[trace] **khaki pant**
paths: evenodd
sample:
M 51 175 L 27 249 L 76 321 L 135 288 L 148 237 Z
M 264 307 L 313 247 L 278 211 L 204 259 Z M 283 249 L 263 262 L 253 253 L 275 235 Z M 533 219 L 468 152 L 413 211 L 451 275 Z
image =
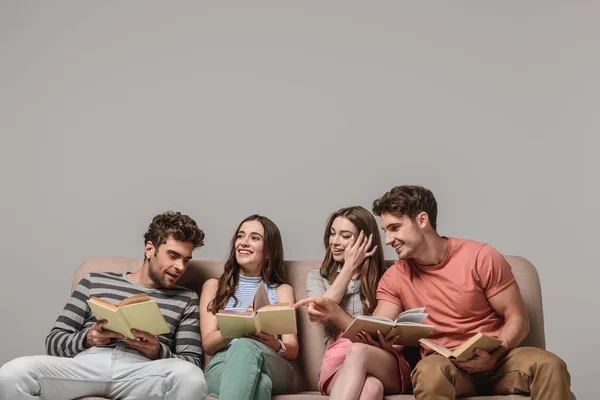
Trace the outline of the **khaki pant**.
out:
M 419 400 L 440 399 L 456 399 L 454 397 L 497 394 L 501 395 L 529 393 L 533 400 L 571 400 L 570 389 L 570 377 L 565 363 L 554 354 L 538 348 L 530 347 L 512 349 L 506 356 L 499 361 L 495 368 L 488 372 L 472 374 L 468 374 L 455 366 L 453 362 L 442 356 L 434 354 L 423 358 L 415 367 L 411 375 L 415 398 Z

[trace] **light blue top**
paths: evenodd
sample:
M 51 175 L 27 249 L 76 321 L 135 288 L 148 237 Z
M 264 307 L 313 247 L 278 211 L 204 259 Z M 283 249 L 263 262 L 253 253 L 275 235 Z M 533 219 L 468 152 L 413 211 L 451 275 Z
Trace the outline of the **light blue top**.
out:
M 234 294 L 238 301 L 237 305 L 234 308 L 234 300 L 233 296 L 229 298 L 225 310 L 231 310 L 244 311 L 253 303 L 254 297 L 258 289 L 260 284 L 264 284 L 268 297 L 270 303 L 273 304 L 278 303 L 276 290 L 277 286 L 264 283 L 262 277 L 248 277 L 240 274 L 238 284 L 234 292 Z M 231 344 L 238 339 L 233 339 L 223 350 L 228 349 Z
M 234 308 L 234 300 L 233 296 L 229 298 L 228 302 L 224 310 L 240 310 L 245 311 L 253 303 L 254 297 L 258 289 L 260 284 L 264 284 L 270 303 L 273 304 L 278 303 L 277 296 L 277 286 L 264 283 L 262 277 L 248 277 L 240 274 L 238 284 L 234 293 L 238 301 L 237 305 Z

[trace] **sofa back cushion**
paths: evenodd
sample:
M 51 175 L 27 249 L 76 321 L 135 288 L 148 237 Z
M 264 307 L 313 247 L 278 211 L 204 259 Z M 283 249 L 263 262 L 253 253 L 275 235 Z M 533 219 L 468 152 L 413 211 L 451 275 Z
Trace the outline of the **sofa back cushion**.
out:
M 294 392 L 309 390 L 317 390 L 317 376 L 325 349 L 324 339 L 324 331 L 322 325 L 310 322 L 306 310 L 302 309 L 297 314 L 300 351 L 298 358 L 292 363 L 295 371 Z M 522 257 L 506 256 L 518 283 L 529 314 L 531 330 L 528 336 L 521 345 L 533 346 L 545 348 L 544 330 L 540 283 L 537 271 L 531 263 Z M 120 257 L 96 257 L 86 261 L 79 266 L 75 273 L 72 286 L 73 291 L 78 283 L 88 272 L 133 272 L 142 265 L 143 260 Z M 218 278 L 222 273 L 224 261 L 191 260 L 186 272 L 178 283 L 197 292 L 199 296 L 204 281 L 210 278 Z M 305 280 L 306 275 L 309 271 L 320 267 L 320 261 L 286 261 L 285 266 L 288 278 L 294 289 L 297 300 L 307 296 Z M 392 265 L 390 260 L 387 265 Z

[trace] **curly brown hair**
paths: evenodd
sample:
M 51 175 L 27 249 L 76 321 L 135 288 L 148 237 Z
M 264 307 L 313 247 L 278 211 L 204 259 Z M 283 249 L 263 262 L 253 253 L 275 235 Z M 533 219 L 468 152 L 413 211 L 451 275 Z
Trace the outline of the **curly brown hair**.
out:
M 264 229 L 264 254 L 267 259 L 262 269 L 262 277 L 264 282 L 268 285 L 280 285 L 288 282 L 283 267 L 284 259 L 283 246 L 280 232 L 278 227 L 269 218 L 255 214 L 244 219 L 239 225 L 235 231 L 231 241 L 229 256 L 224 266 L 224 271 L 218 281 L 218 288 L 214 299 L 208 304 L 207 309 L 211 313 L 216 314 L 220 310 L 225 308 L 230 297 L 234 298 L 234 306 L 238 305 L 238 300 L 234 294 L 236 288 L 239 281 L 239 275 L 240 267 L 236 259 L 236 255 L 235 242 L 239 231 L 244 222 L 256 220 L 261 223 Z
M 332 283 L 338 275 L 338 269 L 343 263 L 335 261 L 329 241 L 331 228 L 334 221 L 337 217 L 343 217 L 347 219 L 356 227 L 359 232 L 363 231 L 366 237 L 371 234 L 373 235 L 372 246 L 378 246 L 374 255 L 365 259 L 360 271 L 360 297 L 364 315 L 370 315 L 373 311 L 377 303 L 376 296 L 376 292 L 377 284 L 384 271 L 384 254 L 380 236 L 376 220 L 368 210 L 360 206 L 354 206 L 341 209 L 335 212 L 329 217 L 324 234 L 323 242 L 326 250 L 325 256 L 320 269 L 320 274 L 330 282 Z
M 434 230 L 436 230 L 437 210 L 437 203 L 433 194 L 430 190 L 420 186 L 408 185 L 402 185 L 393 188 L 378 199 L 373 202 L 373 213 L 379 216 L 384 213 L 388 213 L 399 216 L 406 215 L 414 222 L 417 215 L 422 212 L 426 212 L 429 218 L 429 222 Z
M 168 211 L 155 216 L 149 226 L 147 231 L 144 235 L 144 245 L 151 241 L 156 250 L 170 238 L 180 241 L 191 243 L 195 249 L 204 245 L 205 234 L 198 226 L 192 218 L 179 212 Z

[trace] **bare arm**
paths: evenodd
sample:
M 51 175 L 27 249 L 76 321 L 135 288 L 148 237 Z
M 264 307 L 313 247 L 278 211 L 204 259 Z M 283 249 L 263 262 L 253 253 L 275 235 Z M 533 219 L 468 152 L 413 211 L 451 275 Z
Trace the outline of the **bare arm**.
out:
M 282 340 L 285 345 L 286 349 L 285 353 L 282 354 L 282 357 L 288 360 L 293 360 L 297 357 L 299 349 L 297 334 L 282 334 Z M 293 288 L 289 285 L 285 284 L 281 284 L 277 289 L 277 294 L 278 302 L 283 303 L 294 304 L 295 300 Z
M 522 342 L 529 332 L 529 318 L 519 289 L 518 284 L 514 282 L 506 288 L 488 299 L 489 303 L 496 312 L 504 318 L 504 324 L 498 338 L 504 342 L 499 349 L 494 352 L 499 358 Z
M 309 306 L 308 311 L 310 320 L 314 322 L 322 322 L 331 321 L 342 330 L 345 330 L 354 319 L 335 302 L 331 299 L 321 296 L 308 297 L 297 302 L 293 308 L 299 308 L 305 305 Z M 395 304 L 384 300 L 379 300 L 377 305 L 372 315 L 387 317 L 394 320 L 403 310 L 401 306 Z
M 346 266 L 350 263 L 345 262 L 342 269 L 334 280 L 331 284 L 329 288 L 326 289 L 322 296 L 329 298 L 337 303 L 340 303 L 344 296 L 346 292 L 349 283 L 355 270 L 353 266 Z
M 204 283 L 201 294 L 200 303 L 200 328 L 203 348 L 207 354 L 212 356 L 218 351 L 226 346 L 232 339 L 223 338 L 218 327 L 216 316 L 207 309 L 209 303 L 215 298 L 218 286 L 218 280 L 214 279 L 209 279 Z
M 397 318 L 400 313 L 404 311 L 402 307 L 394 303 L 387 301 L 383 300 L 379 300 L 375 309 L 372 314 L 372 316 L 385 317 L 394 320 Z
M 309 271 L 306 277 L 306 287 L 308 296 L 311 297 L 319 296 L 326 297 L 339 304 L 346 291 L 346 287 L 344 287 L 344 293 L 342 293 L 339 301 L 337 301 L 333 298 L 325 295 L 327 290 L 326 285 L 327 279 L 321 275 L 319 269 Z M 341 286 L 340 281 L 349 281 L 349 279 L 344 278 L 341 272 L 334 281 L 334 284 Z M 331 320 L 324 323 L 326 331 L 333 329 L 335 325 Z M 313 310 L 312 305 L 308 305 L 309 316 Z M 345 283 L 347 287 L 347 282 L 345 282 Z
M 521 296 L 519 288 L 516 282 L 515 282 L 493 296 L 488 298 L 489 303 L 496 312 L 504 318 L 504 324 L 499 335 L 499 339 L 502 340 L 502 345 L 492 353 L 488 353 L 480 349 L 476 349 L 476 357 L 464 362 L 458 362 L 457 365 L 462 369 L 469 373 L 473 373 L 487 371 L 493 368 L 501 358 L 509 351 L 516 347 L 527 335 L 529 331 L 529 318 Z
M 321 296 L 316 296 L 314 297 L 308 297 L 301 300 L 294 304 L 293 308 L 299 308 L 306 305 L 308 308 L 309 319 L 313 322 L 319 322 L 324 323 L 331 320 L 339 329 L 344 330 L 348 327 L 353 320 L 353 317 L 351 316 L 340 307 L 338 303 L 329 298 Z

